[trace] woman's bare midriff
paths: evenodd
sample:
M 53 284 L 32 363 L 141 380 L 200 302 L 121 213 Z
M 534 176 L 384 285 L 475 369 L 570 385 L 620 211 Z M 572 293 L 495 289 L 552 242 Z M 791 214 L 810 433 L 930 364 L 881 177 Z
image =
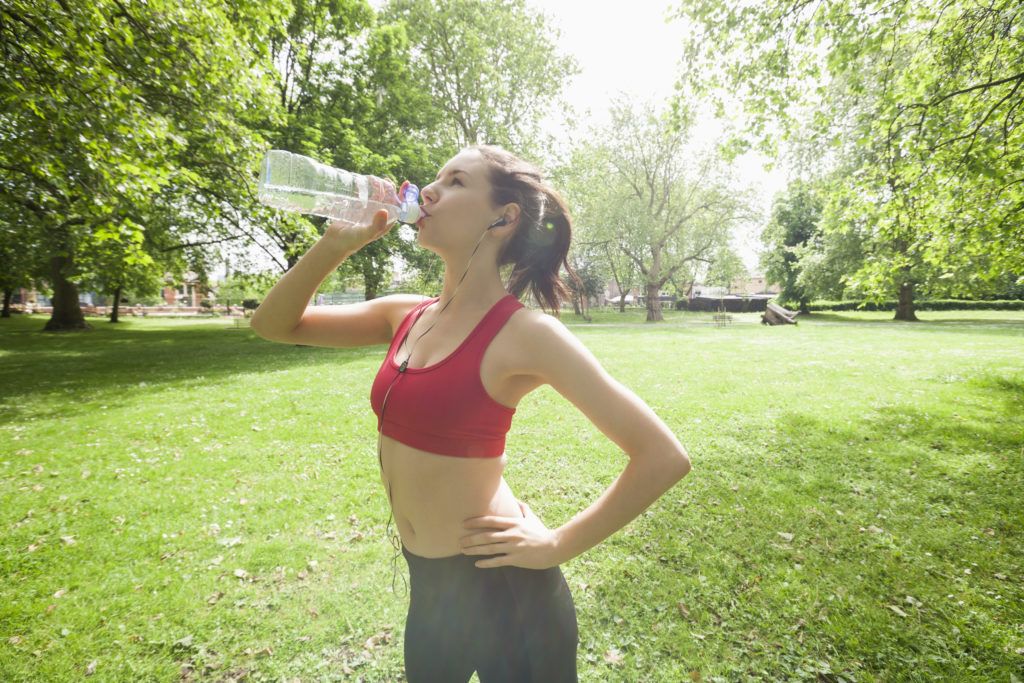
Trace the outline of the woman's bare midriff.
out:
M 495 458 L 467 458 L 443 456 L 415 449 L 385 436 L 382 440 L 382 480 L 386 489 L 390 486 L 391 503 L 396 525 L 404 545 L 413 554 L 430 558 L 444 557 L 461 554 L 460 538 L 468 533 L 463 524 L 466 519 L 487 515 L 521 516 L 518 502 L 502 476 L 506 456 Z

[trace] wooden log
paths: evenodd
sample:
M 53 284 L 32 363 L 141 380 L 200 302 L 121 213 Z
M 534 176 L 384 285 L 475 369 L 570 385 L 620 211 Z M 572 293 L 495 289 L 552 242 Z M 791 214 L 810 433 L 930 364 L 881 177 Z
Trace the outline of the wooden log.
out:
M 765 313 L 762 316 L 762 323 L 771 325 L 790 324 L 797 324 L 796 317 L 798 313 L 786 309 L 773 302 L 768 302 Z

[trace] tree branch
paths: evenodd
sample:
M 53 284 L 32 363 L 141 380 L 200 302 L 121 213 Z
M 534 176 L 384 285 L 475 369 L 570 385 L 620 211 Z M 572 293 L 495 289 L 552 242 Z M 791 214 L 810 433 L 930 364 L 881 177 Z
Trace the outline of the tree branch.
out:
M 949 93 L 930 102 L 926 103 L 920 103 L 908 105 L 908 108 L 927 108 L 935 106 L 946 100 L 981 89 L 986 89 L 996 87 L 1015 81 L 1024 81 L 1024 71 L 1012 76 L 994 81 L 978 84 Z

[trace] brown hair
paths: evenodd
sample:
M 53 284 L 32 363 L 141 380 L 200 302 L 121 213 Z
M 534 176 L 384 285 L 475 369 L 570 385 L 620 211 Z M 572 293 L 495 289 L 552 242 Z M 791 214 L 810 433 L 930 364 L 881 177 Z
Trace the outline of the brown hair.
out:
M 578 277 L 567 260 L 572 231 L 569 213 L 564 201 L 556 191 L 543 185 L 541 171 L 532 164 L 499 147 L 488 145 L 480 145 L 469 148 L 480 153 L 487 162 L 490 170 L 490 181 L 493 188 L 492 201 L 498 205 L 516 203 L 521 209 L 518 227 L 499 252 L 498 267 L 511 265 L 507 287 L 508 291 L 518 298 L 528 289 L 535 300 L 547 311 L 557 316 L 562 302 L 570 295 L 560 276 L 560 270 L 564 267 L 569 277 L 578 282 Z

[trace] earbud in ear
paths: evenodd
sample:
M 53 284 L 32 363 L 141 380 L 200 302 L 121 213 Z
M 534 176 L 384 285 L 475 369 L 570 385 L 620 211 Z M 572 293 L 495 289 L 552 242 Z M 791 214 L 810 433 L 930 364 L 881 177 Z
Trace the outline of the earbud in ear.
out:
M 503 217 L 501 217 L 488 226 L 487 230 L 497 227 L 505 225 L 508 221 Z

